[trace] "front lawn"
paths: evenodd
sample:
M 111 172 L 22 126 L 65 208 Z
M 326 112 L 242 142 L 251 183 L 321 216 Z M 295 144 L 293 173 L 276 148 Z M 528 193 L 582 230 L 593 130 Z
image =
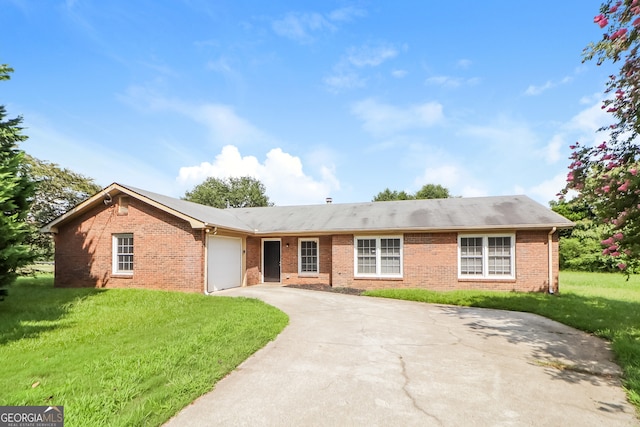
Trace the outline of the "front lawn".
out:
M 0 404 L 13 406 L 32 405 L 64 405 L 66 426 L 159 426 L 199 396 L 212 389 L 215 384 L 248 357 L 278 335 L 288 322 L 286 314 L 257 300 L 244 298 L 208 297 L 199 294 L 138 290 L 53 289 L 51 275 L 34 278 L 21 278 L 9 290 L 9 297 L 0 304 L 0 359 L 3 365 L 0 380 Z
M 535 313 L 610 340 L 618 362 L 624 373 L 623 382 L 630 401 L 640 410 L 640 276 L 632 276 L 629 281 L 621 274 L 560 272 L 560 294 L 554 295 L 533 293 L 466 291 L 438 292 L 414 289 L 366 291 L 364 295 L 433 303 L 511 310 Z

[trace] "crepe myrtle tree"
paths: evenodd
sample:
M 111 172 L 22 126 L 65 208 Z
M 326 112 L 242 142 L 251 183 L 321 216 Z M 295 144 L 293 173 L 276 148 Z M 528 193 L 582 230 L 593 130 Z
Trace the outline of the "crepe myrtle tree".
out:
M 560 195 L 566 195 L 568 190 L 575 190 L 580 198 L 590 205 L 600 222 L 610 225 L 610 235 L 602 240 L 604 254 L 614 258 L 619 269 L 626 272 L 637 271 L 639 265 L 640 245 L 640 148 L 638 137 L 640 130 L 640 58 L 638 54 L 640 23 L 640 0 L 609 1 L 601 5 L 599 14 L 595 16 L 594 23 L 605 31 L 600 42 L 590 44 L 585 50 L 583 62 L 596 58 L 599 66 L 607 61 L 620 65 L 619 72 L 610 76 L 605 89 L 606 97 L 602 106 L 612 117 L 612 124 L 599 130 L 607 135 L 606 141 L 590 146 L 577 143 L 571 146 L 572 151 L 566 187 Z

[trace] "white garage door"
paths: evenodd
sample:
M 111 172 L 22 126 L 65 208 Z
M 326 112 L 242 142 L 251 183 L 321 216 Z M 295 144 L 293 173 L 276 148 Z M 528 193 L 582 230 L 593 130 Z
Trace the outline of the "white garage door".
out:
M 210 292 L 241 286 L 242 274 L 242 243 L 241 239 L 221 236 L 210 236 L 208 241 L 207 290 Z

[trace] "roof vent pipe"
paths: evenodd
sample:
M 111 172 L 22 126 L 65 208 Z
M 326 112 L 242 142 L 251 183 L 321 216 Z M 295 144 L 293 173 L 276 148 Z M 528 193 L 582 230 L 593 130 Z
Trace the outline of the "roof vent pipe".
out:
M 331 197 L 327 197 L 326 200 L 326 204 L 330 204 L 332 203 L 332 199 Z

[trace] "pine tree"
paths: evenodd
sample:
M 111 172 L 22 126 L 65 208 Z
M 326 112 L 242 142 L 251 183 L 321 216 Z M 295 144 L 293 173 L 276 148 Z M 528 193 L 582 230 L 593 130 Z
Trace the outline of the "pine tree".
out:
M 14 281 L 19 268 L 29 263 L 32 259 L 29 249 L 24 242 L 30 231 L 26 218 L 29 208 L 30 200 L 33 195 L 34 187 L 28 175 L 25 159 L 25 153 L 18 148 L 18 143 L 26 140 L 28 136 L 22 135 L 21 118 L 8 119 L 5 107 L 0 104 L 0 210 L 2 214 L 0 218 L 0 291 Z M 12 69 L 6 65 L 0 64 L 0 80 L 8 80 Z M 0 296 L 6 295 L 6 289 Z

